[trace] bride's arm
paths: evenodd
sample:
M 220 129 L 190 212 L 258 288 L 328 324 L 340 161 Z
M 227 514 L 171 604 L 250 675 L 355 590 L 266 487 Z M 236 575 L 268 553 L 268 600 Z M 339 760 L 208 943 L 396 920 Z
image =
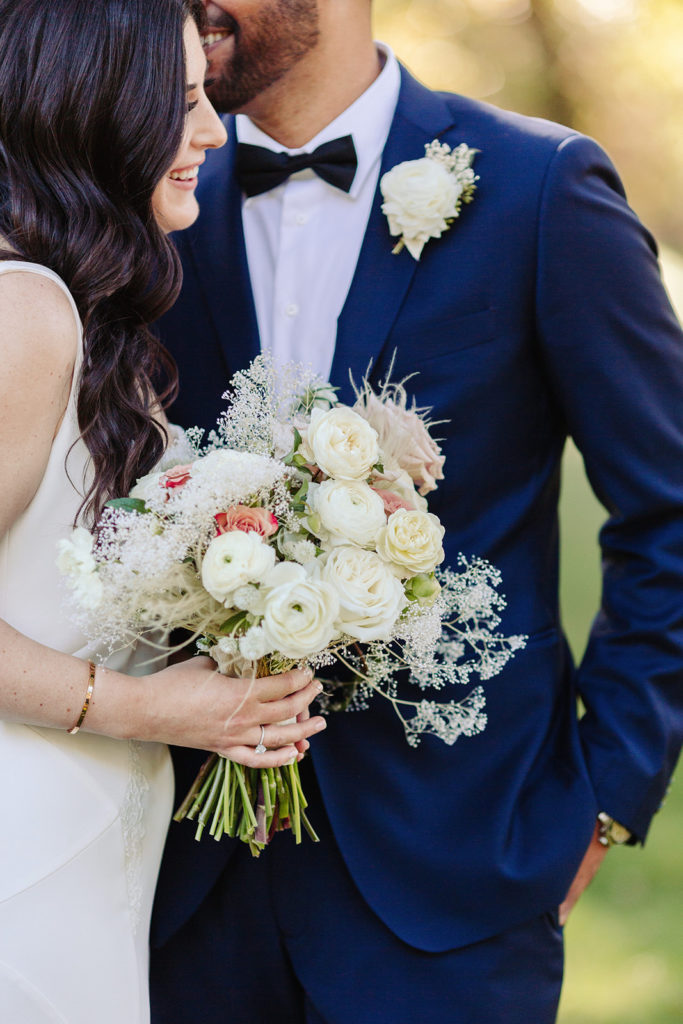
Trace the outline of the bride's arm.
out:
M 268 767 L 285 763 L 297 753 L 293 746 L 325 726 L 319 717 L 285 726 L 273 724 L 302 715 L 321 688 L 308 674 L 295 671 L 272 679 L 228 681 L 216 673 L 209 658 L 197 658 L 139 679 L 98 667 L 93 697 L 82 728 L 118 738 L 134 737 L 217 751 L 245 763 Z M 66 298 L 52 281 L 27 274 L 13 273 L 0 276 L 0 479 L 3 491 L 0 506 L 0 539 L 32 500 L 42 479 L 54 437 L 67 404 L 78 339 L 73 313 Z M 88 684 L 88 666 L 81 660 L 39 644 L 0 620 L 0 719 L 67 729 L 77 722 Z M 268 726 L 264 742 L 271 750 L 255 758 L 252 748 L 260 741 L 260 725 Z

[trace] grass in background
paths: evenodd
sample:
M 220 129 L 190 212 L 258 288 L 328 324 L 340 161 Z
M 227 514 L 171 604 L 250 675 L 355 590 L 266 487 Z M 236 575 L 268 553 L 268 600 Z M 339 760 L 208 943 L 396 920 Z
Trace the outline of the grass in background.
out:
M 573 912 L 566 929 L 567 951 L 565 982 L 558 1024 L 683 1024 L 683 787 L 680 770 L 662 812 L 656 816 L 645 848 L 612 849 L 598 875 Z M 562 548 L 562 605 L 565 625 L 576 659 L 583 653 L 590 624 L 599 604 L 599 558 L 596 536 L 606 514 L 589 489 L 578 452 L 570 444 L 565 455 L 561 514 Z

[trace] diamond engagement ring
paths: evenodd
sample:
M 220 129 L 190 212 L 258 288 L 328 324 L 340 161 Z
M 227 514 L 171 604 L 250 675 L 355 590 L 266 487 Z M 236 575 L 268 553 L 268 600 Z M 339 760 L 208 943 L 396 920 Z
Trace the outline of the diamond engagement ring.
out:
M 261 725 L 261 734 L 259 742 L 256 746 L 254 750 L 255 754 L 260 755 L 266 753 L 267 749 L 263 742 L 265 734 L 265 726 Z

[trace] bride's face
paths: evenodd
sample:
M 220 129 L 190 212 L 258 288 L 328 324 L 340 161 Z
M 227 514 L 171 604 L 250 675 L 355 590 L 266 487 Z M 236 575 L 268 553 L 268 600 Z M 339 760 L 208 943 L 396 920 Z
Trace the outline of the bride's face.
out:
M 204 0 L 208 24 L 203 39 L 211 67 L 210 97 L 220 112 L 248 111 L 251 101 L 280 81 L 316 46 L 320 36 L 320 21 L 319 0 Z
M 153 209 L 158 222 L 165 232 L 181 230 L 190 226 L 197 218 L 199 209 L 195 195 L 200 165 L 204 162 L 206 149 L 222 147 L 227 138 L 225 128 L 206 96 L 204 86 L 207 63 L 194 19 L 188 18 L 184 32 L 184 41 L 186 58 L 188 115 L 181 145 L 171 168 L 155 189 L 152 200 Z

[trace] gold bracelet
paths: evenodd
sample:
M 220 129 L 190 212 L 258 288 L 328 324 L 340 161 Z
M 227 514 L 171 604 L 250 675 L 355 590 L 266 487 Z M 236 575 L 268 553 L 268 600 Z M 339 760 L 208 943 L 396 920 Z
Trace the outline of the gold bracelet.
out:
M 77 723 L 71 728 L 66 731 L 71 735 L 76 734 L 81 727 L 88 711 L 94 690 L 96 666 L 91 660 L 89 663 L 89 675 L 88 684 L 84 701 Z

